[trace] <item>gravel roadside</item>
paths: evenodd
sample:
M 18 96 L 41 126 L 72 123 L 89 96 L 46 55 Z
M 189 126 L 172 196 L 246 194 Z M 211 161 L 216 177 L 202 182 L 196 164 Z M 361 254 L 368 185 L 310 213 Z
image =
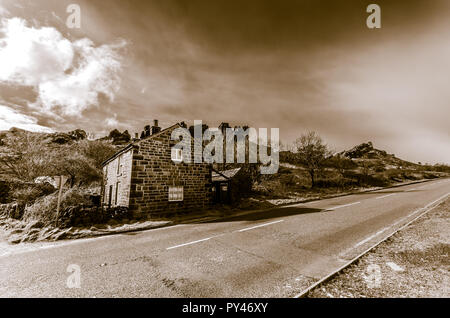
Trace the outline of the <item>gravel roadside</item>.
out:
M 447 200 L 384 242 L 333 278 L 318 287 L 309 293 L 308 297 L 314 298 L 321 297 L 369 297 L 380 298 L 415 297 L 446 298 L 450 297 L 450 261 L 449 257 L 450 245 L 450 199 Z

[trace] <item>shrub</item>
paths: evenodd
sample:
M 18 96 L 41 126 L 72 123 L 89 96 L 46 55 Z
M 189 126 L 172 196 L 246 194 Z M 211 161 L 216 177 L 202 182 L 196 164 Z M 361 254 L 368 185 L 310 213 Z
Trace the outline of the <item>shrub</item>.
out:
M 425 173 L 424 176 L 424 178 L 429 179 L 434 179 L 439 177 L 435 174 L 431 173 Z
M 401 177 L 403 173 L 403 171 L 399 169 L 388 169 L 390 170 L 386 170 L 384 173 L 385 178 L 390 179 L 392 180 L 397 179 Z
M 19 219 L 21 218 L 24 212 L 25 206 L 16 202 L 17 203 L 0 204 L 0 217 L 4 218 Z
M 0 180 L 0 204 L 9 203 L 11 200 L 10 195 L 10 191 L 11 189 L 9 185 L 6 181 Z
M 56 217 L 57 203 L 57 197 L 59 193 L 55 192 L 51 194 L 44 197 L 38 198 L 35 203 L 25 208 L 25 212 L 23 216 L 23 220 L 27 221 L 32 220 L 38 220 L 43 222 L 47 224 L 54 222 Z M 73 206 L 83 205 L 83 204 L 87 205 L 91 204 L 89 198 L 84 193 L 80 193 L 80 189 L 72 188 L 65 192 L 62 196 L 61 200 L 60 211 L 62 211 L 68 207 Z
M 385 166 L 381 164 L 377 164 L 374 168 L 375 172 L 379 173 L 382 172 L 386 171 L 386 170 Z
M 55 190 L 53 186 L 47 183 L 38 184 L 30 183 L 16 183 L 14 186 L 15 190 L 12 191 L 12 197 L 17 201 L 22 204 L 33 204 L 37 199 L 50 194 L 54 192 Z
M 321 178 L 316 181 L 316 186 L 320 188 L 338 188 L 342 186 L 341 178 Z
M 390 184 L 389 180 L 386 179 L 382 176 L 367 176 L 364 181 L 366 185 L 378 187 L 382 187 L 387 186 Z
M 354 180 L 351 182 L 352 184 L 355 182 L 360 186 L 373 186 L 378 187 L 385 186 L 389 185 L 389 179 L 387 178 L 383 175 L 368 175 L 363 173 L 359 173 L 351 171 L 349 171 L 345 173 L 345 178 L 347 179 Z
M 296 179 L 294 174 L 282 174 L 284 175 L 280 175 L 280 184 L 285 187 L 292 187 L 296 185 Z

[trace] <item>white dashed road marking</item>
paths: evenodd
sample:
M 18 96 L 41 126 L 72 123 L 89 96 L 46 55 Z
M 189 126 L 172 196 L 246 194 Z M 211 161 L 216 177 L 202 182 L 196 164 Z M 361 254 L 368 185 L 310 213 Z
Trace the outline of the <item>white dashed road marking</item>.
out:
M 202 239 L 185 243 L 170 247 L 166 248 L 166 250 L 169 250 L 194 244 L 204 242 L 214 238 L 219 237 L 224 235 L 226 234 L 222 234 L 218 235 Z M 258 228 L 274 224 L 279 223 L 285 221 L 283 220 L 279 220 L 277 221 L 276 221 L 259 225 L 248 228 L 246 228 L 239 230 L 233 232 L 233 233 L 238 232 L 242 232 Z
M 283 220 L 278 220 L 280 221 L 276 221 L 272 222 L 259 225 L 248 228 L 246 228 L 236 231 L 238 232 L 242 232 L 258 228 L 266 226 L 273 224 L 279 223 L 285 221 Z
M 349 204 L 341 205 L 333 207 L 332 207 L 326 210 L 333 210 L 346 207 L 362 203 L 358 201 L 358 202 L 351 203 Z
M 390 194 L 378 197 L 375 199 L 380 199 L 392 196 L 396 195 L 397 194 L 394 193 Z
M 185 246 L 194 244 L 202 242 L 207 241 L 215 237 L 217 237 L 218 236 L 214 236 L 212 237 L 206 238 L 190 242 L 174 246 L 166 248 L 166 250 L 168 250 L 176 248 Z

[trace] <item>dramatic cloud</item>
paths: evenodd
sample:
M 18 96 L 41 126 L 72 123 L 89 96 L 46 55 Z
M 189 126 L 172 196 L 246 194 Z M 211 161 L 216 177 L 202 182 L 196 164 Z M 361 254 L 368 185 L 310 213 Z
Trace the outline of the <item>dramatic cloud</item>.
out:
M 59 131 L 80 128 L 103 135 L 113 128 L 137 132 L 157 117 L 163 127 L 183 120 L 190 124 L 197 118 L 213 127 L 223 121 L 236 125 L 249 125 L 255 127 L 279 127 L 282 141 L 288 144 L 308 129 L 316 131 L 338 152 L 370 140 L 378 147 L 408 160 L 426 162 L 450 162 L 450 149 L 448 145 L 449 56 L 450 4 L 449 0 L 378 0 L 382 13 L 382 29 L 368 29 L 366 25 L 368 1 L 304 0 L 174 0 L 154 1 L 132 0 L 78 0 L 82 13 L 82 27 L 78 29 L 65 28 L 66 9 L 72 0 L 0 1 L 9 12 L 6 17 L 21 17 L 0 23 L 0 53 L 0 102 L 38 120 L 39 124 Z M 127 39 L 126 53 L 122 43 L 110 45 L 119 38 Z
M 0 131 L 4 130 L 8 130 L 13 127 L 24 129 L 29 131 L 42 132 L 52 132 L 52 129 L 38 124 L 36 119 L 30 116 L 22 114 L 9 107 L 0 104 Z
M 5 15 L 9 14 L 9 12 L 6 8 L 2 7 L 1 3 L 0 5 L 0 17 L 3 16 L 7 16 Z
M 99 106 L 99 94 L 103 94 L 112 100 L 120 87 L 120 79 L 118 73 L 122 67 L 118 50 L 125 45 L 124 41 L 111 45 L 103 45 L 95 47 L 93 42 L 86 38 L 72 42 L 53 27 L 43 27 L 39 28 L 29 27 L 23 19 L 17 18 L 3 20 L 1 31 L 4 35 L 0 40 L 0 81 L 8 84 L 34 87 L 38 94 L 38 99 L 29 106 L 48 112 L 54 111 L 63 115 L 79 116 L 81 112 L 91 106 Z

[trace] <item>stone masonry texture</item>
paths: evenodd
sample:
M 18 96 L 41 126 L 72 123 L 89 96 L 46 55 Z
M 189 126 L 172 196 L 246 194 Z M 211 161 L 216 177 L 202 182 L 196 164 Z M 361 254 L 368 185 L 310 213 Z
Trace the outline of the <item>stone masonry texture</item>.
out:
M 171 140 L 171 132 L 180 126 L 176 125 L 155 135 L 142 139 L 134 144 L 133 148 L 121 155 L 120 163 L 124 172 L 130 170 L 131 178 L 125 180 L 121 179 L 119 205 L 127 206 L 136 218 L 144 218 L 163 217 L 200 211 L 210 206 L 212 199 L 211 165 L 206 163 L 194 163 L 193 157 L 190 163 L 176 163 L 171 160 L 171 148 L 179 141 Z M 117 170 L 116 158 L 103 167 L 106 174 L 104 203 L 107 203 L 107 197 L 110 185 L 118 181 L 112 176 L 110 170 Z M 169 190 L 170 186 L 183 186 L 183 201 L 169 202 Z M 128 173 L 122 177 L 128 177 Z

